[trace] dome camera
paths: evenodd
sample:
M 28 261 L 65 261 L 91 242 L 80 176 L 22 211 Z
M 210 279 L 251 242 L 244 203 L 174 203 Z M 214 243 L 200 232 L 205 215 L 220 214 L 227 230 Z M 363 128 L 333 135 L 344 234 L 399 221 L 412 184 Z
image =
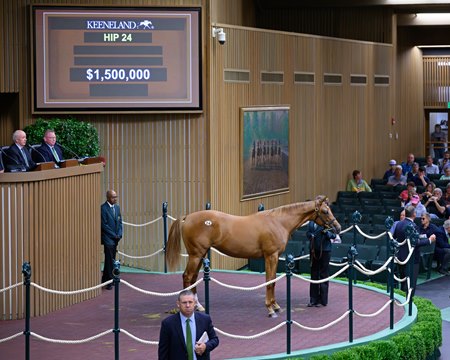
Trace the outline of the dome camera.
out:
M 219 28 L 213 27 L 212 30 L 212 37 L 217 39 L 219 43 L 219 44 L 224 45 L 226 41 L 226 34 L 223 29 L 224 28 Z
M 221 45 L 224 45 L 226 41 L 226 33 L 221 29 L 217 35 L 218 40 Z

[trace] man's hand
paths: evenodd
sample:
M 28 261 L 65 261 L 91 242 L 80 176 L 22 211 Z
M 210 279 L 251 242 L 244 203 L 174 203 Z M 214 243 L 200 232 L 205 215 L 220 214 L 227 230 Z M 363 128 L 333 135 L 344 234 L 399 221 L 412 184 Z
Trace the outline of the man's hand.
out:
M 196 343 L 195 346 L 194 350 L 196 354 L 201 355 L 205 352 L 206 348 L 206 344 L 204 343 Z

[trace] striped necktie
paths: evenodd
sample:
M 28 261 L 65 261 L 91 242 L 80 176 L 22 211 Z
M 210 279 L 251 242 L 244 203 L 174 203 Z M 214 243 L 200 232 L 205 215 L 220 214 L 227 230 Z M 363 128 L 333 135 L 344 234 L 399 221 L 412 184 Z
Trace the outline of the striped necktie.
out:
M 26 154 L 24 150 L 24 148 L 21 148 L 20 150 L 25 162 L 26 167 L 29 168 L 29 164 Z
M 60 162 L 60 159 L 54 147 L 51 147 L 51 151 L 56 161 L 56 162 Z

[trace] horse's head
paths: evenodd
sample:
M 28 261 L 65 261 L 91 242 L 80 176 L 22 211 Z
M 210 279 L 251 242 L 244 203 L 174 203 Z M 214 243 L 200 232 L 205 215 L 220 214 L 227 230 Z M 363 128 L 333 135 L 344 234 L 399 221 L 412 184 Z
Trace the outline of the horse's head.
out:
M 341 230 L 341 226 L 334 216 L 329 206 L 329 201 L 327 197 L 323 195 L 319 195 L 315 200 L 315 218 L 312 220 L 320 226 L 327 228 L 331 228 L 336 234 L 339 234 Z

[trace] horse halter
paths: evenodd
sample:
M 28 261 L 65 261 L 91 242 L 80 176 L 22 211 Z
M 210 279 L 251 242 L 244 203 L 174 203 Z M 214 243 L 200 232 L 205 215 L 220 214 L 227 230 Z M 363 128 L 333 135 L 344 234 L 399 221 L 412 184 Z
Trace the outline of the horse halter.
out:
M 331 225 L 336 222 L 337 224 L 337 221 L 335 217 L 334 216 L 331 220 L 327 221 L 323 218 L 320 210 L 320 206 L 318 206 L 318 201 L 316 201 L 315 212 L 315 217 L 313 221 L 316 222 L 316 219 L 319 218 L 323 223 L 325 228 L 329 229 L 333 229 Z

